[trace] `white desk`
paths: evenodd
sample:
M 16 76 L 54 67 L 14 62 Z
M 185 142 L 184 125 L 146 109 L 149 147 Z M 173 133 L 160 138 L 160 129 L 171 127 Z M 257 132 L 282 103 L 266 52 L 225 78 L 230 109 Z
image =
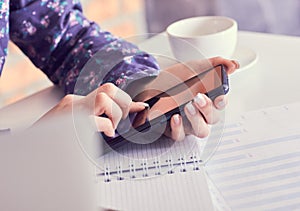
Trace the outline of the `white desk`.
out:
M 300 97 L 298 85 L 300 76 L 299 64 L 300 46 L 300 38 L 296 37 L 282 36 L 267 34 L 244 32 L 239 32 L 239 46 L 246 46 L 251 48 L 257 52 L 259 56 L 257 63 L 250 68 L 244 71 L 236 73 L 230 77 L 230 83 L 231 87 L 229 104 L 226 111 L 226 118 L 233 118 L 242 112 L 248 111 L 270 106 L 274 106 L 299 101 Z M 63 96 L 62 92 L 56 87 L 50 87 L 16 103 L 10 105 L 0 110 L 0 128 L 9 128 L 16 130 L 28 127 L 43 114 L 57 103 Z M 166 37 L 160 36 L 152 38 L 139 46 L 146 50 L 162 54 L 170 51 Z
M 58 103 L 63 96 L 63 92 L 56 86 L 52 86 L 47 88 L 17 102 L 12 104 L 5 107 L 0 110 L 0 129 L 10 128 L 13 132 L 25 129 L 31 125 L 36 121 L 45 113 L 51 108 Z
M 271 106 L 276 106 L 289 103 L 299 102 L 300 98 L 297 85 L 300 77 L 300 72 L 298 69 L 298 55 L 300 55 L 300 38 L 295 37 L 279 36 L 267 34 L 263 34 L 244 32 L 239 32 L 239 45 L 250 47 L 256 51 L 259 55 L 259 59 L 255 65 L 245 71 L 236 73 L 230 77 L 230 100 L 226 112 L 226 119 L 234 118 L 244 112 Z M 25 128 L 29 126 L 59 101 L 63 95 L 61 91 L 56 87 L 50 87 L 46 89 L 18 102 L 8 106 L 0 110 L 0 128 L 12 128 L 12 130 L 16 130 Z M 140 45 L 145 49 L 149 49 L 149 52 L 165 53 L 169 51 L 169 47 L 165 37 L 155 37 Z

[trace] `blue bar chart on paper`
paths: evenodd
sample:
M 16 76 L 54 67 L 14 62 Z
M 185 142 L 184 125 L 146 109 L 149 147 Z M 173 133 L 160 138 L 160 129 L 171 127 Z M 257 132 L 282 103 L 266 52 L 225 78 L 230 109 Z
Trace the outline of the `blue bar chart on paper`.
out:
M 298 114 L 300 107 L 300 103 L 292 104 L 268 108 L 261 110 L 248 112 L 240 116 L 240 119 L 234 123 L 228 124 L 224 131 L 224 134 L 220 146 L 206 167 L 210 179 L 220 193 L 228 204 L 231 210 L 294 210 L 300 207 L 300 126 L 299 128 L 300 116 Z

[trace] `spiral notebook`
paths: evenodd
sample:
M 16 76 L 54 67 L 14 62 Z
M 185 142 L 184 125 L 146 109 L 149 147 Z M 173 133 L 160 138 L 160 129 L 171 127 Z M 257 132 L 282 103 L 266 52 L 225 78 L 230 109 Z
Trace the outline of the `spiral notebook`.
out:
M 199 146 L 196 140 L 190 137 L 184 142 L 175 143 L 168 139 L 162 140 L 157 146 L 148 146 L 143 149 L 138 149 L 132 146 L 128 145 L 121 155 L 115 152 L 105 156 L 102 158 L 105 164 L 104 168 L 98 172 L 98 181 L 100 193 L 100 204 L 102 206 L 118 210 L 182 210 L 186 209 L 191 210 L 213 210 L 213 203 L 208 188 L 205 172 L 196 152 Z M 185 154 L 186 150 L 189 153 Z
M 217 197 L 211 181 L 207 181 L 206 173 L 203 167 L 204 159 L 208 159 L 208 154 L 212 154 L 219 142 L 221 133 L 226 136 L 223 132 L 223 125 L 216 125 L 213 129 L 215 136 L 210 136 L 208 143 L 208 139 L 200 139 L 193 136 L 187 136 L 185 140 L 181 142 L 177 142 L 165 137 L 153 143 L 142 146 L 133 144 L 128 144 L 118 152 L 112 151 L 98 159 L 99 167 L 96 173 L 98 181 L 100 193 L 100 204 L 105 207 L 120 210 L 215 210 L 216 202 L 222 204 L 222 198 Z M 210 194 L 214 192 L 213 196 Z
M 175 142 L 167 138 L 163 138 L 158 142 L 142 146 L 133 144 L 128 144 L 119 151 L 112 151 L 99 159 L 99 163 L 103 163 L 102 170 L 99 171 L 98 176 L 102 176 L 105 182 L 111 182 L 115 180 L 138 179 L 146 178 L 166 174 L 170 174 L 175 173 L 175 169 L 180 172 L 193 171 L 198 170 L 201 164 L 200 156 L 201 141 L 197 140 L 192 137 L 188 137 L 184 142 Z

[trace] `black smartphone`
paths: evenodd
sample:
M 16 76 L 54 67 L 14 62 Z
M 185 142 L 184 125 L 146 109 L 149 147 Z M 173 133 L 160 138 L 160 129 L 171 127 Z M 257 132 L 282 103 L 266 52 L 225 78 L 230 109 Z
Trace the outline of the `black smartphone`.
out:
M 217 97 L 228 93 L 229 89 L 228 77 L 224 65 L 217 65 L 206 70 L 172 87 L 167 90 L 156 95 L 144 101 L 145 103 L 149 104 L 150 108 L 136 114 L 132 114 L 127 120 L 120 124 L 122 126 L 117 128 L 118 135 L 115 137 L 108 137 L 103 134 L 107 146 L 104 146 L 104 153 L 105 153 L 113 149 L 115 150 L 127 143 L 143 144 L 148 137 L 149 140 L 149 130 L 151 135 L 151 130 L 156 131 L 160 131 L 160 135 L 162 134 L 164 129 L 168 126 L 169 121 L 174 114 L 180 114 L 183 118 L 185 114 L 183 110 L 186 104 L 193 100 L 197 93 L 203 93 L 213 100 Z

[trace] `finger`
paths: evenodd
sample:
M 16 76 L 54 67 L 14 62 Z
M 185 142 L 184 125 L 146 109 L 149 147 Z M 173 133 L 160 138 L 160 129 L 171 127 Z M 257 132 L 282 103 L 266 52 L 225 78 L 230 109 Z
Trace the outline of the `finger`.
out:
M 207 124 L 212 124 L 216 123 L 219 119 L 218 112 L 216 112 L 216 109 L 213 103 L 206 95 L 199 93 L 198 93 L 194 99 L 193 101 L 193 105 L 198 109 L 204 118 Z
M 130 105 L 130 107 L 129 112 L 132 113 L 143 111 L 143 110 L 148 109 L 150 108 L 149 104 L 142 102 L 132 102 Z
M 111 83 L 106 83 L 104 84 L 98 88 L 97 92 L 103 92 L 105 93 L 113 100 L 118 104 L 122 111 L 122 117 L 123 119 L 128 115 L 130 107 L 132 100 L 130 96 L 127 93 L 120 89 L 118 87 Z
M 173 115 L 170 121 L 170 125 L 171 129 L 169 137 L 170 137 L 175 141 L 180 141 L 184 140 L 185 136 L 184 128 L 183 125 L 181 116 L 178 114 L 174 114 L 176 115 Z
M 203 117 L 200 113 L 194 106 L 191 102 L 187 104 L 184 109 L 186 115 L 191 125 L 193 130 L 193 134 L 200 138 L 203 138 L 208 136 L 209 132 L 209 128 L 206 122 Z
M 95 123 L 98 131 L 100 132 L 104 132 L 105 135 L 111 137 L 112 137 L 115 135 L 115 131 L 112 121 L 110 119 L 103 117 L 93 116 L 91 117 L 92 119 Z
M 212 65 L 212 66 L 216 66 L 217 65 L 222 64 L 226 66 L 226 70 L 228 74 L 232 74 L 238 67 L 239 69 L 239 63 L 237 62 L 238 61 L 225 59 L 221 57 L 212 57 L 214 58 L 210 58 L 209 60 Z
M 217 109 L 219 110 L 223 110 L 226 106 L 228 103 L 228 97 L 225 95 L 220 95 L 222 96 L 218 96 L 214 101 L 214 104 Z
M 104 114 L 106 114 L 113 124 L 113 127 L 116 128 L 122 117 L 122 111 L 118 104 L 109 97 L 106 93 L 102 92 L 99 93 L 98 92 L 95 98 L 95 102 L 94 115 L 98 116 Z

